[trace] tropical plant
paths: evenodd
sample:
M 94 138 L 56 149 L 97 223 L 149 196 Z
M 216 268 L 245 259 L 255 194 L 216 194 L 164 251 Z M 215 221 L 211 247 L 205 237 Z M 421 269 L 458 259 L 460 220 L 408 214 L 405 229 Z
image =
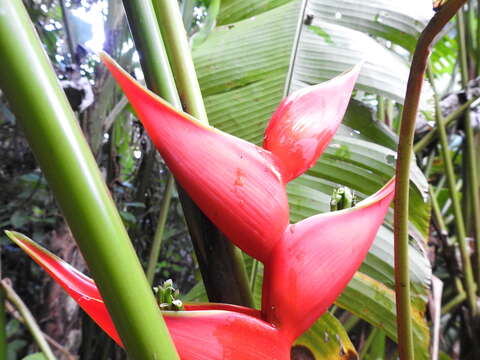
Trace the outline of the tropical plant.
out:
M 209 2 L 186 1 L 182 3 L 187 33 L 193 34 L 193 58 L 206 107 L 205 113 L 188 60 L 189 56 L 178 37 L 178 17 L 172 16 L 171 2 L 154 1 L 155 13 L 149 1 L 125 2 L 128 17 L 148 86 L 171 103 L 203 121 L 207 118 L 214 127 L 259 145 L 266 122 L 284 95 L 330 78 L 365 59 L 354 96 L 349 105 L 344 122 L 320 161 L 305 174 L 287 185 L 291 221 L 296 222 L 320 212 L 329 212 L 332 192 L 338 184 L 352 188 L 361 200 L 372 194 L 394 174 L 396 156 L 395 151 L 406 87 L 409 64 L 418 36 L 432 14 L 428 3 L 420 12 L 418 4 L 394 4 L 384 1 L 361 3 L 349 1 L 259 1 L 213 0 Z M 440 348 L 451 354 L 462 339 L 462 355 L 471 353 L 475 320 L 458 306 L 467 299 L 471 314 L 475 314 L 475 280 L 471 274 L 466 240 L 468 235 L 476 239 L 476 185 L 471 127 L 466 123 L 468 151 L 457 150 L 456 169 L 449 165 L 446 136 L 442 134 L 442 114 L 450 125 L 474 102 L 473 98 L 456 110 L 457 105 L 432 108 L 433 98 L 442 94 L 432 80 L 424 84 L 420 119 L 438 119 L 438 126 L 425 136 L 418 132 L 417 165 L 412 163 L 409 224 L 409 251 L 414 349 L 416 358 L 435 358 L 439 348 L 440 311 L 430 307 L 432 333 L 424 316 L 431 278 L 431 266 L 426 256 L 428 240 L 438 244 L 435 268 L 445 285 L 445 299 L 452 300 L 444 310 L 443 320 L 448 320 Z M 164 226 L 167 222 L 167 235 L 183 230 L 183 225 L 175 225 L 166 215 L 171 197 L 175 206 L 179 201 L 173 188 L 173 178 L 162 175 L 164 185 L 145 196 L 148 183 L 152 183 L 151 171 L 137 170 L 159 165 L 154 151 L 139 147 L 142 137 L 124 98 L 101 68 L 97 67 L 102 94 L 83 126 L 98 160 L 109 159 L 109 184 L 139 253 L 149 254 L 145 225 L 153 221 L 148 205 L 163 197 L 162 213 L 149 260 L 149 281 L 164 270 L 156 265 Z M 299 356 L 313 350 L 312 356 L 330 358 L 353 350 L 345 331 L 332 314 L 339 318 L 360 350 L 362 358 L 395 357 L 395 348 L 390 340 L 397 341 L 396 312 L 394 295 L 393 218 L 390 210 L 364 263 L 336 301 L 336 305 L 297 341 L 294 351 Z M 262 263 L 245 256 L 247 276 L 237 249 L 233 248 L 192 204 L 180 188 L 179 195 L 194 242 L 203 280 L 183 299 L 217 301 L 260 307 L 262 291 Z M 478 8 L 475 3 L 465 10 L 466 22 L 459 17 L 458 31 L 449 26 L 433 51 L 431 75 L 436 78 L 451 75 L 449 94 L 455 88 L 455 74 L 463 73 L 462 88 L 476 73 L 477 23 L 474 15 Z M 130 62 L 132 51 L 119 51 L 129 35 L 124 30 L 117 33 L 118 44 L 108 50 L 124 65 Z M 462 169 L 469 175 L 464 193 L 464 210 L 461 214 L 453 171 Z M 113 124 L 111 148 L 122 158 L 117 167 L 114 155 L 103 156 L 102 137 Z M 159 52 L 158 24 L 162 33 L 180 97 L 176 93 L 168 68 L 165 53 Z M 133 180 L 139 178 L 137 197 L 130 197 L 134 192 L 118 186 Z M 119 25 L 118 5 L 110 4 L 109 23 Z M 434 222 L 440 229 L 430 233 L 430 198 L 432 202 Z M 437 156 L 436 133 L 440 135 L 443 160 Z M 461 262 L 452 257 L 457 242 L 463 256 Z M 60 187 L 48 172 L 44 170 L 53 190 Z M 458 47 L 463 51 L 460 66 L 454 66 Z M 76 231 L 81 250 L 85 252 L 87 242 Z M 30 215 L 17 211 L 15 219 L 27 219 Z M 50 45 L 50 58 L 55 61 L 55 46 Z M 81 220 L 73 220 L 76 224 L 72 229 L 85 227 Z M 44 164 L 51 161 L 46 155 L 37 155 Z M 142 154 L 139 162 L 132 154 L 140 149 Z M 63 203 L 72 214 L 80 210 Z M 448 176 L 442 176 L 440 167 L 444 163 Z M 88 264 L 96 261 L 94 255 L 87 255 Z M 193 21 L 191 15 L 195 7 L 199 17 Z M 108 124 L 88 119 L 106 118 Z M 447 232 L 458 242 L 446 241 Z M 45 205 L 48 214 L 55 213 L 50 205 Z M 442 296 L 433 291 L 437 303 Z M 2 88 L 8 96 L 8 87 L 2 83 Z M 26 72 L 25 79 L 36 77 Z M 38 210 L 32 216 L 42 218 Z M 427 178 L 436 189 L 429 188 Z M 37 26 L 44 35 L 52 36 Z M 446 182 L 452 195 L 447 195 Z M 341 340 L 332 342 L 336 334 Z

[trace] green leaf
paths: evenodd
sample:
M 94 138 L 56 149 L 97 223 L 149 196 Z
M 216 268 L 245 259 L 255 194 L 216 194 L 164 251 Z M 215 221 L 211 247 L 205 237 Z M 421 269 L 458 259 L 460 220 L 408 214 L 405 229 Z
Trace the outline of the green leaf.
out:
M 220 16 L 218 20 L 220 25 L 226 24 L 230 24 L 244 19 L 249 18 L 280 6 L 293 1 L 291 0 L 246 0 L 242 1 L 234 0 L 222 0 L 221 5 Z
M 413 50 L 416 44 L 416 40 L 428 21 L 433 15 L 431 4 L 428 2 L 417 2 L 413 0 L 409 1 L 393 2 L 389 0 L 364 1 L 360 2 L 351 0 L 315 0 L 309 2 L 308 13 L 321 20 L 330 22 L 334 22 L 339 25 L 360 31 L 364 33 L 384 38 L 409 50 Z
M 334 24 L 328 23 L 314 18 L 312 24 L 303 28 L 296 58 L 291 90 L 295 90 L 302 87 L 327 80 L 352 67 L 361 61 L 365 61 L 357 83 L 357 87 L 368 92 L 383 95 L 403 104 L 409 70 L 406 60 L 382 45 L 366 34 Z M 324 35 L 319 35 L 320 31 Z
M 329 360 L 352 359 L 357 359 L 358 355 L 345 330 L 342 325 L 334 316 L 327 312 L 306 332 L 295 341 L 292 351 L 297 351 L 301 353 L 309 350 L 316 360 Z
M 396 341 L 396 319 L 395 296 L 394 291 L 388 288 L 381 283 L 363 274 L 357 272 L 347 288 L 336 301 L 337 305 L 349 311 L 360 318 L 379 328 L 383 329 L 392 340 Z M 413 334 L 413 339 L 415 346 L 415 359 L 420 360 L 431 358 L 428 351 L 429 341 L 429 330 L 424 318 L 424 312 L 414 305 L 412 314 Z
M 25 357 L 21 360 L 45 360 L 47 359 L 43 353 L 39 352 L 32 354 Z
M 21 210 L 17 210 L 11 215 L 10 220 L 11 225 L 16 228 L 20 228 L 24 225 L 29 222 L 30 218 L 29 217 L 26 213 Z

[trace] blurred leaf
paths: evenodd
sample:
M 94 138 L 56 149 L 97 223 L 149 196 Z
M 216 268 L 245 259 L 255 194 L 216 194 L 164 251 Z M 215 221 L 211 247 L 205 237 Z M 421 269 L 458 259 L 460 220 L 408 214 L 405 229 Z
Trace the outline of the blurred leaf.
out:
M 123 220 L 130 223 L 135 223 L 137 219 L 136 219 L 135 215 L 129 212 L 125 211 L 120 211 L 120 215 Z
M 27 346 L 27 342 L 24 340 L 19 339 L 15 339 L 13 340 L 8 342 L 7 347 L 7 360 L 18 360 L 20 357 L 19 353 L 22 351 L 25 346 Z
M 450 76 L 454 72 L 454 68 L 457 60 L 458 49 L 458 45 L 455 38 L 448 35 L 443 35 L 434 46 L 432 51 L 431 58 L 433 69 L 436 74 L 445 74 Z
M 10 220 L 11 225 L 16 228 L 20 228 L 24 225 L 29 222 L 30 218 L 21 210 L 17 210 L 11 215 Z
M 23 360 L 45 360 L 47 359 L 43 353 L 39 352 L 27 356 L 22 359 Z

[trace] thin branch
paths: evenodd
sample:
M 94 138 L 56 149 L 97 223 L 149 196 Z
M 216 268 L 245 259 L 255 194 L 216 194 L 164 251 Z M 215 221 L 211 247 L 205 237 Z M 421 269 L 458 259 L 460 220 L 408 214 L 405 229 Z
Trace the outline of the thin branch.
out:
M 454 215 L 455 225 L 457 236 L 456 236 L 462 258 L 465 286 L 467 292 L 469 304 L 473 315 L 476 313 L 476 299 L 475 290 L 476 286 L 474 280 L 470 257 L 467 247 L 466 240 L 466 234 L 463 215 L 460 203 L 460 196 L 459 191 L 456 186 L 456 180 L 452 160 L 449 149 L 446 131 L 442 121 L 440 105 L 438 96 L 436 92 L 433 75 L 429 66 L 427 72 L 434 92 L 435 112 L 436 125 L 439 133 L 441 153 L 444 165 L 444 170 L 447 177 L 447 181 Z
M 479 188 L 479 183 L 477 173 L 477 156 L 475 148 L 475 142 L 472 124 L 471 114 L 468 109 L 463 120 L 463 125 L 465 133 L 465 153 L 464 158 L 466 177 L 466 190 L 464 195 L 470 206 L 466 206 L 468 210 L 465 215 L 467 233 L 470 227 L 468 224 L 471 224 L 474 230 L 473 234 L 476 242 L 476 248 L 477 282 L 480 282 L 480 211 Z M 457 18 L 457 25 L 458 39 L 460 54 L 460 67 L 462 78 L 462 85 L 466 90 L 468 87 L 468 72 L 467 49 L 465 31 L 465 23 L 463 13 L 464 12 L 460 11 Z
M 151 249 L 148 261 L 147 269 L 146 274 L 148 282 L 152 285 L 154 278 L 156 265 L 157 265 L 164 233 L 167 218 L 175 183 L 173 175 L 170 172 L 164 192 L 162 200 L 158 222 Z
M 466 112 L 475 101 L 477 101 L 480 97 L 477 97 L 470 99 L 459 107 L 449 115 L 443 119 L 442 123 L 444 127 L 448 127 L 452 122 L 456 120 Z M 438 132 L 437 128 L 433 128 L 418 141 L 414 146 L 414 151 L 417 153 L 422 151 L 427 146 L 436 138 L 438 137 Z
M 38 325 L 30 311 L 26 305 L 9 284 L 9 282 L 4 279 L 0 282 L 3 289 L 7 300 L 10 301 L 23 317 L 25 324 L 31 333 L 36 342 L 40 349 L 48 360 L 57 360 L 53 353 L 50 347 L 46 341 L 41 330 Z
M 61 352 L 65 356 L 67 360 L 77 360 L 77 358 L 73 355 L 63 346 L 46 333 L 42 332 L 43 337 L 46 339 L 48 343 Z M 22 316 L 14 307 L 10 302 L 6 302 L 5 304 L 6 310 L 8 313 L 21 323 L 25 325 L 25 320 Z

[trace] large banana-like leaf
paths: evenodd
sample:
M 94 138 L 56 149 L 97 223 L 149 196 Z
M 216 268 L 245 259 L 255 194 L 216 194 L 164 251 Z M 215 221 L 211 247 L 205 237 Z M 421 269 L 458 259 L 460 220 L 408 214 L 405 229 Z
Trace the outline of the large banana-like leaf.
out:
M 347 69 L 362 57 L 367 58 L 358 83 L 359 88 L 378 94 L 383 94 L 402 103 L 408 74 L 408 64 L 400 57 L 360 32 L 313 18 L 311 24 L 302 26 L 299 44 L 295 46 L 296 33 L 304 10 L 300 1 L 259 1 L 252 9 L 245 5 L 251 1 L 232 0 L 223 2 L 220 22 L 228 25 L 216 28 L 204 44 L 194 51 L 194 57 L 210 121 L 216 127 L 252 142 L 261 143 L 266 122 L 283 96 L 286 82 L 296 88 L 329 78 Z M 288 187 L 289 198 L 292 221 L 296 221 L 315 213 L 327 211 L 331 192 L 337 184 L 350 185 L 361 198 L 373 192 L 393 174 L 396 154 L 391 150 L 396 139 L 389 131 L 375 124 L 368 109 L 354 101 L 347 115 L 347 126 L 343 126 L 318 164 L 305 175 L 294 181 Z M 376 326 L 382 325 L 390 338 L 395 339 L 395 312 L 393 292 L 393 233 L 391 229 L 392 218 L 387 216 L 387 221 L 381 229 L 373 246 L 359 273 L 338 300 L 338 304 Z M 427 183 L 420 170 L 412 163 L 411 235 L 418 246 L 411 245 L 411 271 L 414 301 L 416 351 L 419 358 L 426 358 L 428 353 L 428 331 L 423 317 L 431 269 L 421 249 L 428 231 L 429 205 L 425 198 Z M 293 47 L 297 49 L 291 71 L 291 81 L 286 81 Z M 351 305 L 341 299 L 357 296 L 363 303 L 356 302 Z M 377 306 L 374 302 L 384 297 L 389 299 L 388 306 Z M 369 56 L 370 46 L 374 46 L 375 56 Z M 309 1 L 309 6 L 318 5 L 321 1 Z
M 406 90 L 406 82 L 408 78 L 409 69 L 408 65 L 404 59 L 388 49 L 366 34 L 314 18 L 310 25 L 303 26 L 297 53 L 291 87 L 294 90 L 314 83 L 321 82 L 353 66 L 361 61 L 365 61 L 357 83 L 358 88 L 368 92 L 381 94 L 401 103 Z
M 315 17 L 327 22 L 331 22 L 372 35 L 384 38 L 409 50 L 413 50 L 415 46 L 417 38 L 433 14 L 431 3 L 427 1 L 406 0 L 400 1 L 381 0 L 363 1 L 361 2 L 353 0 L 322 0 L 309 2 L 309 13 Z
M 408 0 L 392 2 L 391 0 L 376 0 L 359 2 L 354 0 L 322 0 L 320 1 L 310 1 L 307 14 L 327 22 L 331 22 L 372 35 L 377 36 L 410 50 L 414 48 L 418 37 L 429 19 L 434 13 L 430 2 L 419 2 L 415 0 Z M 218 21 L 221 25 L 233 23 L 262 13 L 285 4 L 293 0 L 222 0 L 221 11 Z

